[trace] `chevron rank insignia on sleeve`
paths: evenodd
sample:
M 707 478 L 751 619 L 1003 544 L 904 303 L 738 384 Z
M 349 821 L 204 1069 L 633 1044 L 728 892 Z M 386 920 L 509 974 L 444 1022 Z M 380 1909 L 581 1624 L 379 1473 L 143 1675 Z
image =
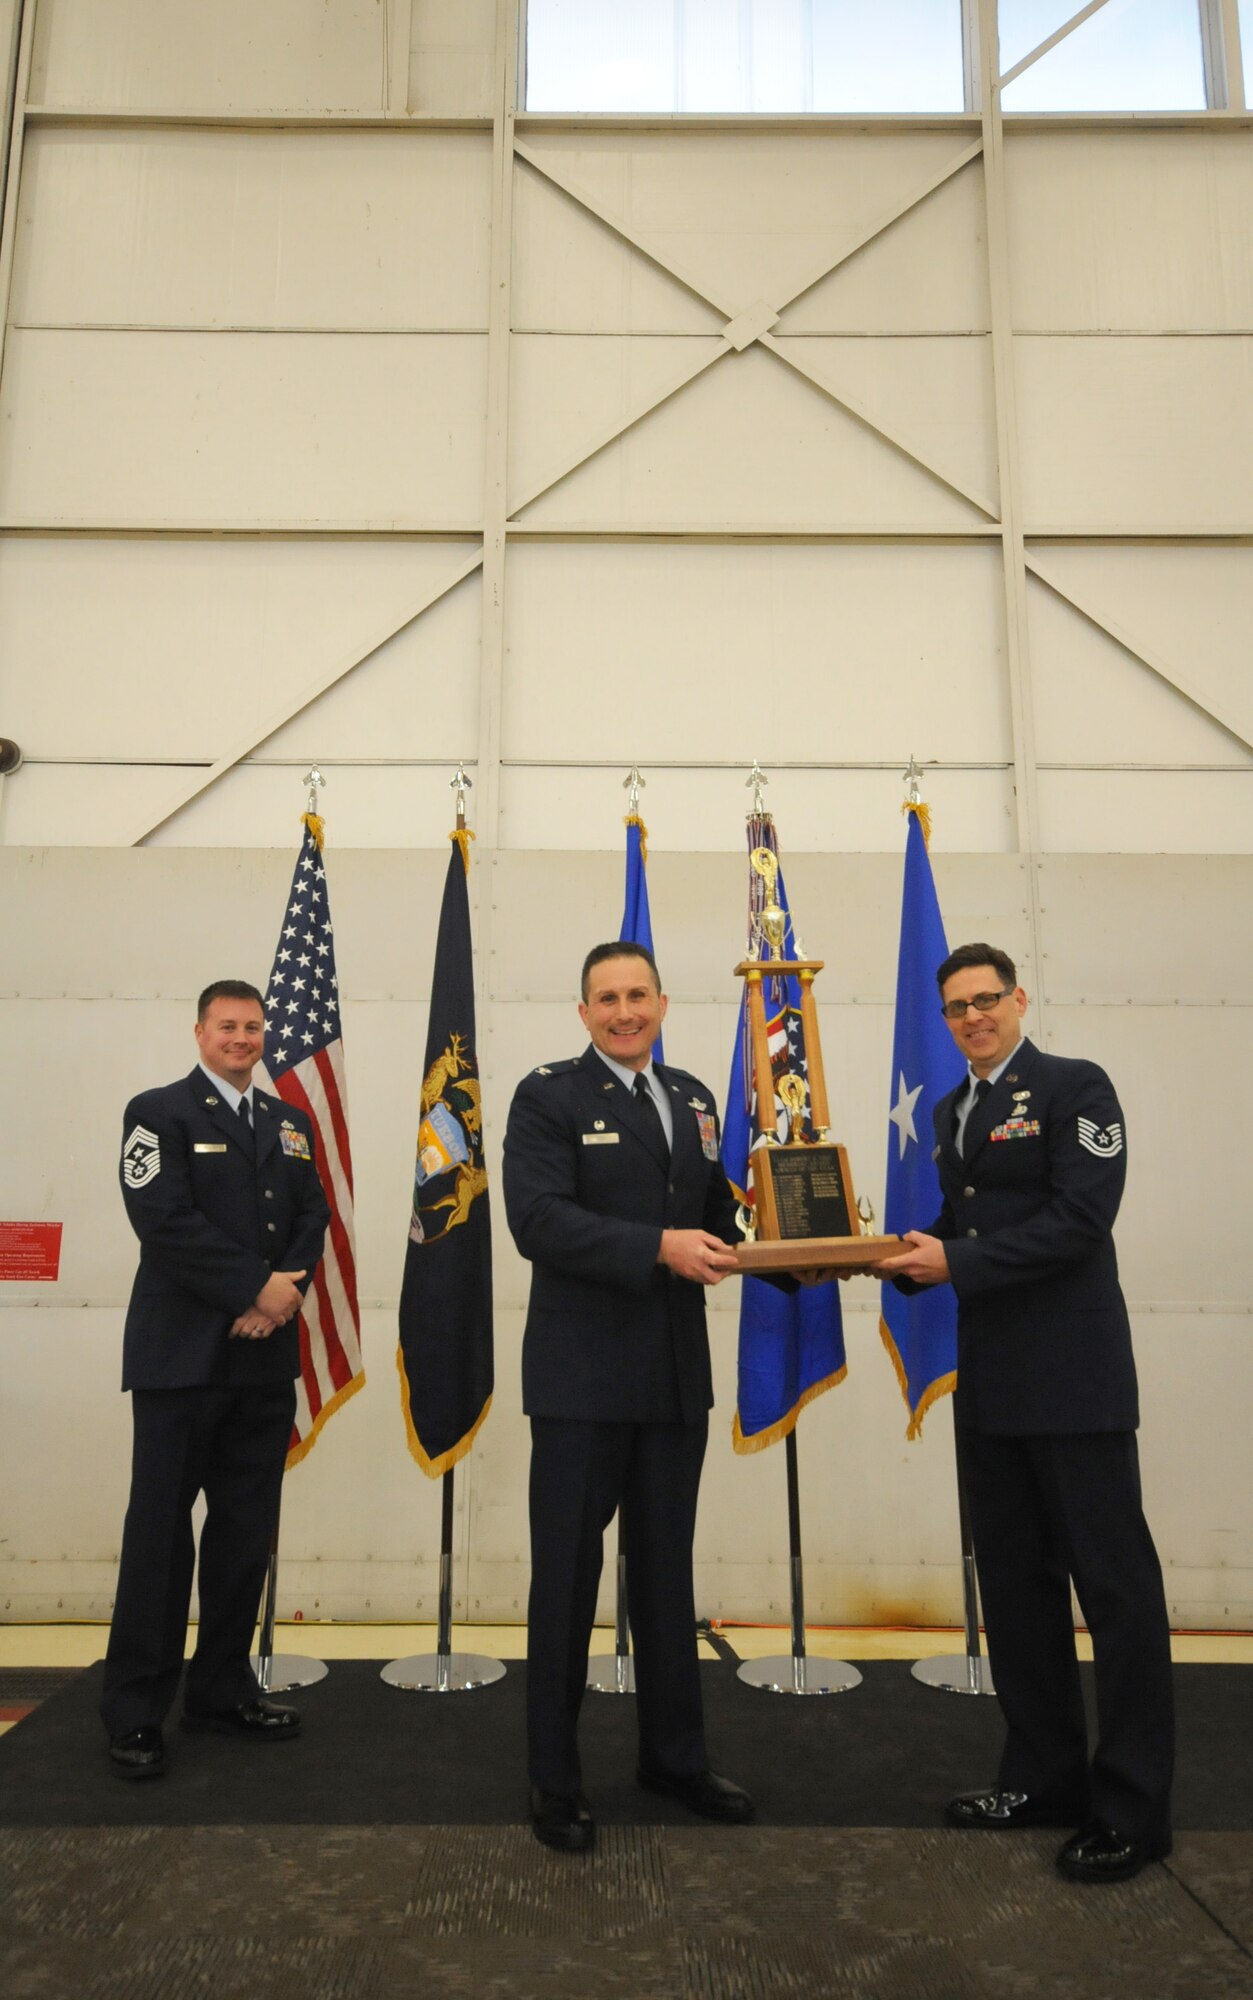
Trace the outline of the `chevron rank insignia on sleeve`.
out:
M 125 1185 L 132 1189 L 141 1189 L 159 1174 L 161 1166 L 158 1136 L 138 1124 L 125 1140 L 123 1147 L 123 1176 Z
M 1115 1122 L 1102 1129 L 1089 1119 L 1079 1116 L 1077 1122 L 1079 1144 L 1097 1158 L 1112 1158 L 1121 1153 L 1123 1149 L 1122 1124 Z

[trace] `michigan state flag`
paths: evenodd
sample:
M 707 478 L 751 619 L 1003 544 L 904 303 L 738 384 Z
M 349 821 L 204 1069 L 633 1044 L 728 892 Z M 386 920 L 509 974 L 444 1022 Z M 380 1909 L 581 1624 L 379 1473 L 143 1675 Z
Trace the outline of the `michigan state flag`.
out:
M 791 1433 L 803 1406 L 843 1379 L 847 1371 L 838 1283 L 832 1282 L 786 1294 L 759 1278 L 742 1279 L 734 1449 L 741 1454 L 763 1449 Z M 721 1158 L 728 1178 L 740 1201 L 753 1205 L 748 1158 L 757 1138 L 751 1047 L 745 983 L 723 1125 Z M 793 975 L 763 981 L 773 1078 L 788 1072 L 808 1076 L 798 979 Z M 771 814 L 755 813 L 748 817 L 748 852 L 765 846 L 777 855 L 777 836 Z M 749 864 L 749 945 L 754 943 L 753 924 L 765 902 L 764 880 Z M 787 1132 L 787 1113 L 776 1097 L 769 1119 L 782 1138 Z M 798 955 L 789 913 L 782 947 L 785 958 Z M 781 868 L 774 891 L 779 905 L 789 911 Z
M 967 1069 L 941 1015 L 935 976 L 948 951 L 928 854 L 924 806 L 910 803 L 904 875 L 890 1099 L 888 1157 L 884 1228 L 889 1234 L 927 1228 L 941 1210 L 938 1170 L 932 1157 L 934 1105 L 960 1082 Z M 956 1297 L 950 1284 L 930 1286 L 906 1297 L 886 1281 L 882 1285 L 880 1334 L 893 1360 L 909 1413 L 908 1438 L 916 1439 L 930 1404 L 954 1389 L 956 1378 Z
M 454 833 L 437 936 L 417 1142 L 411 1218 L 400 1302 L 398 1362 L 410 1449 L 428 1477 L 442 1476 L 466 1454 L 490 1407 L 493 1387 L 493 1333 L 490 1220 L 475 1032 L 474 987 L 467 879 L 469 835 Z

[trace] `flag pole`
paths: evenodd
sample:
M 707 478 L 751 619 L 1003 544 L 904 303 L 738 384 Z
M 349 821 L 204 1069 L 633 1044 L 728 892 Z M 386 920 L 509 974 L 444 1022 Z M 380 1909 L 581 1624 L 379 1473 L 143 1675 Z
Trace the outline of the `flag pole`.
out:
M 788 1507 L 791 1638 L 791 1653 L 744 1661 L 737 1670 L 739 1680 L 772 1694 L 823 1695 L 848 1691 L 861 1684 L 863 1678 L 857 1669 L 845 1661 L 809 1658 L 806 1645 L 797 1441 L 794 1427 L 785 1438 Z
M 978 1584 L 974 1547 L 961 1460 L 960 1434 L 954 1426 L 955 1469 L 959 1514 L 965 1650 L 963 1654 L 941 1655 L 917 1660 L 911 1668 L 912 1676 L 922 1684 L 946 1692 L 977 1695 L 995 1695 L 995 1689 L 989 1661 L 981 1652 L 978 1606 Z
M 621 1513 L 619 1508 L 616 1524 L 614 1651 L 609 1660 L 589 1660 L 586 1688 L 592 1692 L 612 1694 L 634 1694 L 636 1690 L 633 1662 L 631 1655 L 626 1570 Z M 647 784 L 637 765 L 633 765 L 623 781 L 623 789 L 628 790 L 628 826 L 639 817 L 639 792 Z M 629 925 L 624 917 L 623 932 L 624 937 Z M 651 945 L 651 938 L 644 940 Z
M 995 1693 L 989 1663 L 980 1650 L 977 1573 L 960 1450 L 960 1433 L 954 1425 L 955 1474 L 958 1500 L 965 1649 L 961 1654 L 940 1655 L 915 1661 L 910 1672 L 923 1685 L 947 1692 L 978 1695 Z M 929 811 L 921 796 L 922 770 L 912 752 L 903 779 L 906 786 L 905 813 L 918 816 L 925 849 L 929 836 Z M 947 949 L 941 925 L 939 934 L 932 939 L 932 948 L 944 955 Z M 921 1419 L 915 1410 L 912 1397 L 907 1395 L 913 1417 L 909 1434 L 915 1437 Z M 902 964 L 904 960 L 906 923 L 903 904 L 902 927 Z M 952 1388 L 956 1374 L 945 1377 L 946 1386 Z M 898 981 L 898 1018 L 902 995 Z M 934 963 L 926 968 L 928 978 L 934 971 Z M 900 1155 L 903 1159 L 905 1143 L 902 1138 Z M 886 1321 L 880 1324 L 887 1339 Z M 897 1355 L 898 1371 L 903 1366 Z M 924 1401 L 916 1407 L 925 1410 Z
M 835 1694 L 853 1689 L 861 1683 L 862 1675 L 847 1662 L 823 1659 L 811 1661 L 807 1655 L 797 1438 L 800 1403 L 793 1410 L 784 1438 L 788 1513 L 791 1652 L 742 1662 L 737 1678 L 768 1693 L 801 1695 Z M 761 973 L 749 975 L 745 989 L 748 1029 L 752 1042 L 753 1112 L 758 1142 L 774 1136 L 777 1113 L 772 1076 L 773 1070 Z M 805 1054 L 813 1124 L 824 1129 L 829 1116 L 811 981 L 803 981 L 798 999 L 806 1033 Z M 774 822 L 765 805 L 763 787 L 770 781 L 756 759 L 745 783 L 753 792 L 749 819 L 750 868 L 763 880 L 755 851 Z M 751 958 L 758 956 L 760 927 L 755 911 L 750 873 L 748 952 Z M 749 1160 L 753 1147 L 751 1131 L 745 1135 L 745 1160 L 736 1177 L 747 1191 L 751 1186 Z M 803 958 L 803 948 L 792 931 L 792 957 Z M 773 851 L 778 846 L 772 830 L 767 843 Z M 787 928 L 792 924 L 791 912 L 784 910 Z M 731 1116 L 731 1101 L 728 1097 L 728 1123 Z
M 328 1676 L 327 1663 L 316 1657 L 274 1652 L 281 1511 L 281 1490 L 274 1521 L 259 1614 L 257 1649 L 250 1662 L 262 1693 L 284 1693 L 315 1684 Z M 315 762 L 301 780 L 307 787 L 306 815 L 318 815 L 319 793 L 327 781 Z
M 497 1682 L 507 1674 L 505 1664 L 494 1657 L 452 1650 L 454 1467 L 448 1466 L 441 1478 L 442 1492 L 436 1654 L 413 1655 L 394 1660 L 381 1669 L 380 1677 L 386 1684 L 408 1691 L 450 1693 L 471 1691 Z M 472 784 L 461 762 L 451 782 L 456 804 L 456 834 L 466 840 L 466 794 Z
M 615 1562 L 615 1647 L 611 1657 L 589 1660 L 586 1686 L 588 1691 L 610 1694 L 634 1694 L 636 1690 L 633 1662 L 630 1647 L 626 1568 L 620 1509 L 617 1518 L 617 1546 Z
M 250 1661 L 262 1694 L 283 1693 L 315 1684 L 328 1676 L 329 1668 L 320 1658 L 274 1652 L 274 1638 L 277 1592 L 279 1531 L 282 1495 L 275 1518 L 261 1602 L 257 1650 Z
M 407 1691 L 446 1693 L 469 1692 L 500 1680 L 507 1673 L 504 1663 L 494 1657 L 452 1650 L 452 1644 L 454 1471 L 451 1467 L 442 1476 L 441 1535 L 437 1616 L 437 1648 L 434 1654 L 412 1655 L 393 1660 L 381 1669 L 380 1678 L 389 1685 Z

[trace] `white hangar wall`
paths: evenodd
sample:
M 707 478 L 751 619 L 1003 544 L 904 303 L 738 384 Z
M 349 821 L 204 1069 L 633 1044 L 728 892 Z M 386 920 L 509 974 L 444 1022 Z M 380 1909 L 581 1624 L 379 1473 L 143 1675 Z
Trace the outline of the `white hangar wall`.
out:
M 582 949 L 619 919 L 624 769 L 644 766 L 654 926 L 672 1000 L 671 1051 L 722 1094 L 731 1043 L 744 904 L 743 777 L 755 756 L 768 770 L 794 908 L 815 951 L 832 1100 L 861 1186 L 881 1202 L 902 839 L 899 774 L 911 752 L 926 763 L 936 872 L 950 938 L 989 934 L 1017 953 L 1044 1043 L 1106 1062 L 1125 1100 L 1132 1170 L 1118 1237 L 1142 1370 L 1145 1483 L 1179 1625 L 1249 1625 L 1253 1577 L 1245 1463 L 1253 1400 L 1243 1228 L 1248 1191 L 1253 557 L 1253 144 L 1247 114 L 1001 120 L 998 107 L 940 118 L 575 119 L 517 113 L 517 0 L 221 0 L 0 0 L 15 84 L 0 264 L 0 727 L 27 759 L 0 787 L 1 1215 L 65 1221 L 61 1282 L 0 1288 L 0 1617 L 108 1615 L 127 1482 L 128 1412 L 115 1387 L 133 1250 L 115 1187 L 120 1108 L 132 1090 L 191 1065 L 191 999 L 208 976 L 268 967 L 310 760 L 322 763 L 352 1105 L 368 1379 L 287 1485 L 281 1610 L 319 1617 L 432 1614 L 439 1503 L 406 1454 L 392 1358 L 434 926 L 456 759 L 470 765 L 485 1121 L 494 1165 L 511 1087 L 526 1067 L 579 1045 L 570 989 Z M 877 1293 L 859 1280 L 845 1294 L 850 1376 L 800 1427 L 809 1616 L 817 1621 L 953 1621 L 960 1606 L 949 1412 L 941 1405 L 915 1447 L 877 1330 Z M 497 1209 L 498 1383 L 494 1412 L 458 1482 L 458 1615 L 508 1619 L 526 1604 L 525 1437 L 517 1379 L 526 1279 Z M 700 1610 L 733 1618 L 786 1616 L 783 1459 L 731 1454 L 736 1303 L 731 1284 L 712 1299 L 718 1394 L 697 1547 Z

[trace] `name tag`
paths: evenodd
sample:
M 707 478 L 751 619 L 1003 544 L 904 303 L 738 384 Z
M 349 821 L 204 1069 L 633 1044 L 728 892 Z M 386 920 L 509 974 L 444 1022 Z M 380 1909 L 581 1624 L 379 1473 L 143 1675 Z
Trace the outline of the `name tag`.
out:
M 226 1143 L 194 1143 L 192 1151 L 196 1154 L 211 1154 L 226 1153 L 228 1149 Z
M 615 1145 L 619 1143 L 620 1135 L 617 1131 L 607 1131 L 581 1134 L 583 1146 L 598 1145 Z

